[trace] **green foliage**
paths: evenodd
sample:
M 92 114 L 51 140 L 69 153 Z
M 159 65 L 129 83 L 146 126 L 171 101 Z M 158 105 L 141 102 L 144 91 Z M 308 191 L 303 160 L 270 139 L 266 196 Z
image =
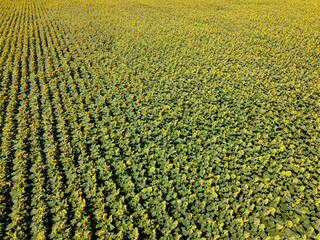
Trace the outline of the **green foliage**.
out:
M 317 1 L 252 1 L 152 1 L 34 0 L 13 1 L 5 0 L 0 3 L 0 48 L 0 236 L 4 239 L 270 239 L 316 239 L 320 237 L 319 150 L 320 115 L 319 60 Z

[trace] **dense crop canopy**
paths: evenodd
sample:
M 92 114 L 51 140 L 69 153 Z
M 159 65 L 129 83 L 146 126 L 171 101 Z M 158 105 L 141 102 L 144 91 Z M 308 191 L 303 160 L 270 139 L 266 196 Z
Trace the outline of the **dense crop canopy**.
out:
M 0 239 L 289 239 L 320 239 L 320 43 L 319 0 L 240 0 L 19 0 L 2 0 L 0 7 Z

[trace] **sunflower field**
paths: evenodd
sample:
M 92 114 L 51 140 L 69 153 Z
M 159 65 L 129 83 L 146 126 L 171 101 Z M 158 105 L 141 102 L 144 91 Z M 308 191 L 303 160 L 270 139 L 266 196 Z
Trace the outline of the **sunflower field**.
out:
M 204 239 L 210 240 L 225 239 L 320 239 L 320 0 L 31 0 L 0 0 L 0 240 L 19 239 L 129 239 Z

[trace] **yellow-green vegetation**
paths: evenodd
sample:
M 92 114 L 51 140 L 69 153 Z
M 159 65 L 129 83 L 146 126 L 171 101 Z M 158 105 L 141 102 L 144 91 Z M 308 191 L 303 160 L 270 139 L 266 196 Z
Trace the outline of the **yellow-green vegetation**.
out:
M 243 239 L 320 239 L 320 37 L 320 0 L 71 0 L 1 0 L 0 6 L 0 239 Z

